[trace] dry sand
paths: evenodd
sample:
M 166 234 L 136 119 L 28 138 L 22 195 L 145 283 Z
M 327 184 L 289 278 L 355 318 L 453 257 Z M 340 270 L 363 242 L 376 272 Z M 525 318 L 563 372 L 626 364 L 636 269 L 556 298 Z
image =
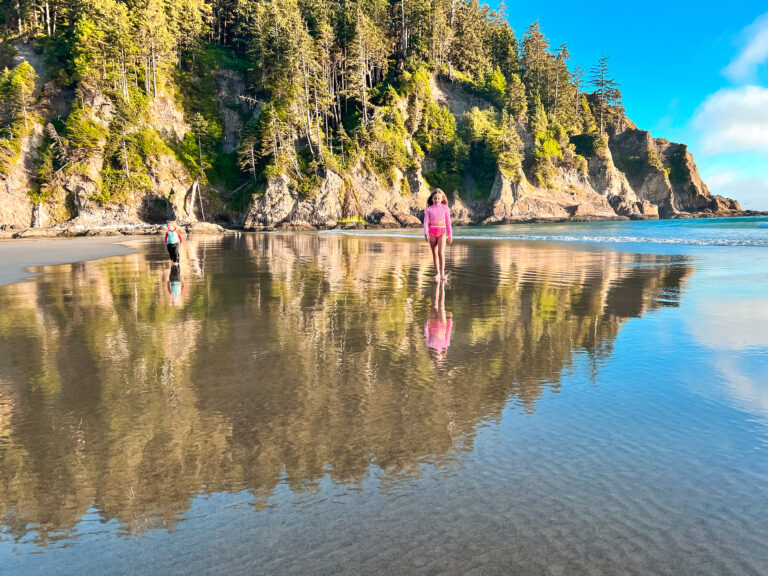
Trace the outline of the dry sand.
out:
M 126 244 L 126 238 L 96 238 L 45 239 L 0 241 L 0 285 L 14 283 L 37 275 L 28 268 L 38 266 L 65 264 L 133 253 L 135 249 Z

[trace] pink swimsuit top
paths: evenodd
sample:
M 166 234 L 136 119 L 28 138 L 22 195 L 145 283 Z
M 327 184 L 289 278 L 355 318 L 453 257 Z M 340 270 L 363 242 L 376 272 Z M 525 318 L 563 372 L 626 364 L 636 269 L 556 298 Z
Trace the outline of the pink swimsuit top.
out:
M 452 232 L 450 218 L 450 210 L 448 206 L 444 204 L 436 204 L 426 208 L 424 215 L 424 234 L 427 235 L 439 236 L 447 234 L 448 238 L 452 238 Z

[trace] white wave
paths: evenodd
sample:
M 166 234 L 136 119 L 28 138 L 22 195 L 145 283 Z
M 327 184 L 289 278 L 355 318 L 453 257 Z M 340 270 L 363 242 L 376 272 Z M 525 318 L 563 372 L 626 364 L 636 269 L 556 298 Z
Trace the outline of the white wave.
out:
M 768 247 L 768 239 L 706 238 L 676 238 L 629 236 L 607 236 L 539 235 L 520 234 L 516 235 L 501 234 L 495 235 L 462 235 L 454 236 L 454 240 L 509 241 L 533 241 L 564 242 L 634 244 L 659 244 L 705 246 Z M 397 233 L 380 231 L 348 231 L 330 230 L 322 233 L 377 238 L 421 238 L 420 234 Z

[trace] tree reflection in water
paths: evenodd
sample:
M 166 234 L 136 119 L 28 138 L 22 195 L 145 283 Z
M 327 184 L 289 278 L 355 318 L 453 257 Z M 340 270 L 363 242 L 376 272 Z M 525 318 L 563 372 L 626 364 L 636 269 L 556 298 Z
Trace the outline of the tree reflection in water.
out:
M 418 474 L 425 462 L 446 465 L 471 448 L 478 423 L 494 419 L 511 403 L 530 413 L 580 355 L 588 355 L 597 367 L 610 352 L 622 322 L 658 307 L 677 305 L 683 280 L 692 271 L 684 257 L 579 251 L 548 246 L 485 242 L 457 244 L 451 248 L 452 281 L 444 297 L 429 278 L 429 262 L 424 243 L 326 235 L 253 235 L 235 238 L 190 239 L 184 246 L 194 254 L 207 253 L 196 274 L 185 275 L 184 300 L 172 307 L 167 294 L 168 271 L 160 244 L 142 248 L 140 254 L 45 269 L 47 274 L 32 281 L 0 288 L 0 519 L 7 537 L 33 536 L 45 545 L 54 532 L 69 531 L 93 508 L 105 519 L 116 519 L 129 534 L 173 524 L 195 494 L 250 489 L 262 505 L 280 481 L 295 491 L 315 490 L 327 474 L 336 482 L 358 485 L 372 465 L 381 469 L 385 483 Z

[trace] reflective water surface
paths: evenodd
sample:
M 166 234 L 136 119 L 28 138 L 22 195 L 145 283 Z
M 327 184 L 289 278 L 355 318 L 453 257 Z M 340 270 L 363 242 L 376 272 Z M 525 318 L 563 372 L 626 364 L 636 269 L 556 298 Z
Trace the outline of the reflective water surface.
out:
M 466 240 L 449 248 L 450 279 L 444 290 L 434 283 L 426 243 L 406 239 L 277 234 L 189 240 L 180 272 L 171 268 L 160 243 L 140 244 L 137 254 L 44 269 L 44 276 L 0 289 L 0 563 L 13 573 L 393 573 L 756 573 L 768 567 L 768 458 L 767 332 L 759 328 L 768 317 L 765 266 L 746 273 L 762 248 L 719 248 L 675 254 L 593 251 L 553 244 Z

